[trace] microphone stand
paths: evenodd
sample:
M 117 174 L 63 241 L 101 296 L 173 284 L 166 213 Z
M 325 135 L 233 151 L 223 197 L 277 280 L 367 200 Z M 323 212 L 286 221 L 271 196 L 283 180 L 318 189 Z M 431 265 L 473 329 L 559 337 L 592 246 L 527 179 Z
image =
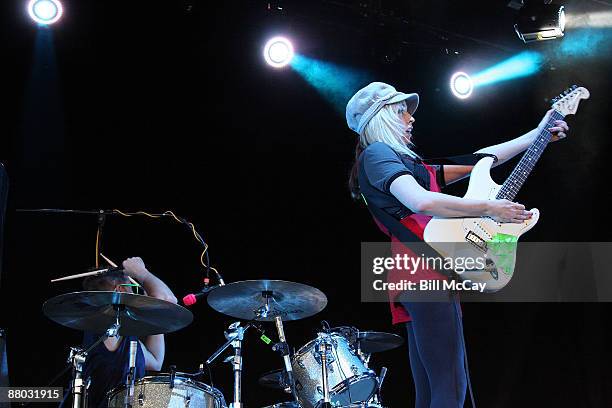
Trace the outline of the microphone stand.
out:
M 16 212 L 34 213 L 57 214 L 67 214 L 90 215 L 97 215 L 97 230 L 96 234 L 97 244 L 95 263 L 97 269 L 99 266 L 100 253 L 102 252 L 102 239 L 103 231 L 107 215 L 113 215 L 118 214 L 112 210 L 83 210 L 61 209 L 55 209 L 44 208 L 40 209 L 17 209 Z

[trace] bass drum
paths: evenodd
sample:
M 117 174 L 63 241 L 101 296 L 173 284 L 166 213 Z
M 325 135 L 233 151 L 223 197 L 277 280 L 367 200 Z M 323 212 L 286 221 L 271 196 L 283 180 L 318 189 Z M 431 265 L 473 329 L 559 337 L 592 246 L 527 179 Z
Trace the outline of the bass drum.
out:
M 142 378 L 135 382 L 133 407 L 156 408 L 226 408 L 225 400 L 221 392 L 214 388 L 183 375 L 177 373 L 171 386 L 170 375 L 148 376 Z M 124 408 L 125 397 L 127 392 L 125 386 L 121 386 L 109 391 L 108 398 L 108 408 Z
M 323 397 L 321 356 L 319 351 L 321 342 L 326 341 L 330 346 L 326 355 L 328 371 L 328 385 L 331 403 L 335 406 L 345 406 L 367 404 L 378 388 L 378 380 L 376 374 L 365 365 L 358 354 L 354 342 L 348 332 L 343 332 L 342 328 L 337 328 L 329 333 L 319 333 L 317 338 L 304 345 L 293 357 L 292 365 L 298 398 L 303 408 L 317 408 L 322 403 Z

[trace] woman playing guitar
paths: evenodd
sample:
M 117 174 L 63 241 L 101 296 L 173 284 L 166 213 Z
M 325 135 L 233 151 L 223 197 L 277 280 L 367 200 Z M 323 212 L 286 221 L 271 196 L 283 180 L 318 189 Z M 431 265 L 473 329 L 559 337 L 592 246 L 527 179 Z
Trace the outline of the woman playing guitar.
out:
M 506 200 L 481 200 L 461 198 L 441 193 L 441 188 L 469 175 L 473 166 L 452 165 L 432 166 L 423 163 L 413 148 L 412 133 L 419 97 L 416 93 L 406 94 L 385 83 L 374 82 L 359 90 L 347 104 L 346 117 L 349 128 L 358 134 L 355 160 L 349 182 L 352 195 L 356 199 L 363 197 L 370 208 L 375 207 L 393 217 L 422 240 L 424 228 L 432 216 L 447 217 L 471 217 L 488 216 L 500 222 L 520 223 L 532 216 L 523 205 Z M 450 296 L 447 302 L 423 302 L 409 301 L 398 292 L 389 292 L 393 324 L 405 323 L 408 333 L 409 355 L 416 392 L 416 408 L 454 408 L 463 407 L 468 379 L 464 365 L 465 359 L 460 314 L 455 296 Z M 527 149 L 541 130 L 547 128 L 553 134 L 552 141 L 564 138 L 569 126 L 563 121 L 555 121 L 553 128 L 548 125 L 551 109 L 535 129 L 507 142 L 481 149 L 476 153 L 486 153 L 497 157 L 497 166 Z M 409 252 L 390 231 L 383 221 L 374 218 L 378 225 L 391 239 L 393 252 Z M 434 270 L 418 270 L 412 279 L 447 279 Z M 387 278 L 390 282 L 397 278 L 391 271 Z

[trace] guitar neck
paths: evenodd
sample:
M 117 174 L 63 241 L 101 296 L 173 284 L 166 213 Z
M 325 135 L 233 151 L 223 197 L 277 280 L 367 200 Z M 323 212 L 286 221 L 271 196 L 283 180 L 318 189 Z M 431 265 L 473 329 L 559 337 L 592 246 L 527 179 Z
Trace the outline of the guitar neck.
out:
M 545 149 L 550 141 L 551 133 L 546 129 L 554 126 L 554 121 L 563 119 L 565 117 L 562 114 L 555 110 L 552 114 L 545 129 L 539 133 L 535 140 L 526 151 L 517 165 L 502 186 L 496 197 L 498 199 L 505 199 L 513 201 Z

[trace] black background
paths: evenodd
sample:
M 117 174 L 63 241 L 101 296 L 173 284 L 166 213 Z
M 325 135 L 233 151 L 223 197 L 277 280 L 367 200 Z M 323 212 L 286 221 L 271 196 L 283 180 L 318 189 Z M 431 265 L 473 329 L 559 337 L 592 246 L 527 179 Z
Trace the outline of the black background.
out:
M 69 346 L 80 343 L 80 334 L 52 323 L 40 313 L 43 301 L 56 295 L 80 289 L 77 283 L 49 284 L 51 278 L 87 270 L 94 262 L 96 217 L 15 213 L 15 209 L 49 207 L 78 209 L 171 210 L 195 223 L 209 244 L 212 263 L 228 281 L 264 278 L 283 279 L 314 285 L 326 293 L 330 302 L 322 314 L 286 325 L 288 339 L 296 349 L 315 337 L 322 318 L 333 326 L 354 325 L 362 329 L 404 333 L 402 327 L 391 327 L 387 304 L 359 303 L 359 242 L 384 240 L 363 206 L 350 200 L 346 184 L 356 137 L 347 127 L 343 116 L 294 71 L 269 69 L 261 57 L 262 45 L 270 35 L 286 32 L 302 55 L 365 71 L 370 79 L 393 83 L 398 89 L 421 94 L 414 135 L 423 154 L 430 157 L 465 153 L 515 137 L 536 126 L 553 96 L 575 82 L 590 89 L 592 95 L 568 121 L 571 129 L 568 139 L 551 145 L 517 199 L 543 212 L 539 224 L 523 238 L 533 241 L 608 241 L 608 232 L 609 74 L 612 63 L 605 55 L 554 58 L 536 75 L 481 88 L 466 102 L 451 96 L 446 82 L 454 70 L 469 67 L 486 67 L 526 49 L 550 50 L 555 44 L 521 44 L 512 29 L 514 12 L 504 2 L 282 2 L 282 11 L 259 1 L 226 2 L 182 1 L 65 1 L 66 17 L 50 30 L 40 30 L 28 20 L 21 0 L 2 3 L 2 129 L 0 157 L 6 164 L 11 180 L 2 283 L 2 324 L 7 330 L 12 385 L 42 386 L 61 369 Z M 464 304 L 464 323 L 476 400 L 481 407 L 546 406 L 573 407 L 610 407 L 609 304 Z M 104 253 L 116 260 L 141 255 L 150 270 L 171 285 L 178 298 L 198 287 L 202 277 L 197 243 L 185 228 L 168 220 L 109 217 L 105 226 Z M 198 303 L 193 325 L 168 336 L 164 370 L 173 363 L 182 371 L 194 371 L 224 340 L 222 331 L 232 320 Z M 245 345 L 244 400 L 249 407 L 269 405 L 287 399 L 284 394 L 258 387 L 257 379 L 264 372 L 281 367 L 281 359 L 250 334 Z M 410 406 L 415 399 L 405 347 L 373 357 L 373 368 L 389 367 L 384 393 L 386 406 Z M 396 25 L 373 12 L 367 19 L 350 7 L 360 4 L 379 5 L 413 22 Z M 219 364 L 213 368 L 214 385 L 231 401 L 231 366 Z M 569 10 L 611 10 L 604 2 L 576 1 L 566 3 Z M 499 182 L 513 167 L 511 163 L 493 172 Z M 464 194 L 466 182 L 449 189 L 449 193 Z

